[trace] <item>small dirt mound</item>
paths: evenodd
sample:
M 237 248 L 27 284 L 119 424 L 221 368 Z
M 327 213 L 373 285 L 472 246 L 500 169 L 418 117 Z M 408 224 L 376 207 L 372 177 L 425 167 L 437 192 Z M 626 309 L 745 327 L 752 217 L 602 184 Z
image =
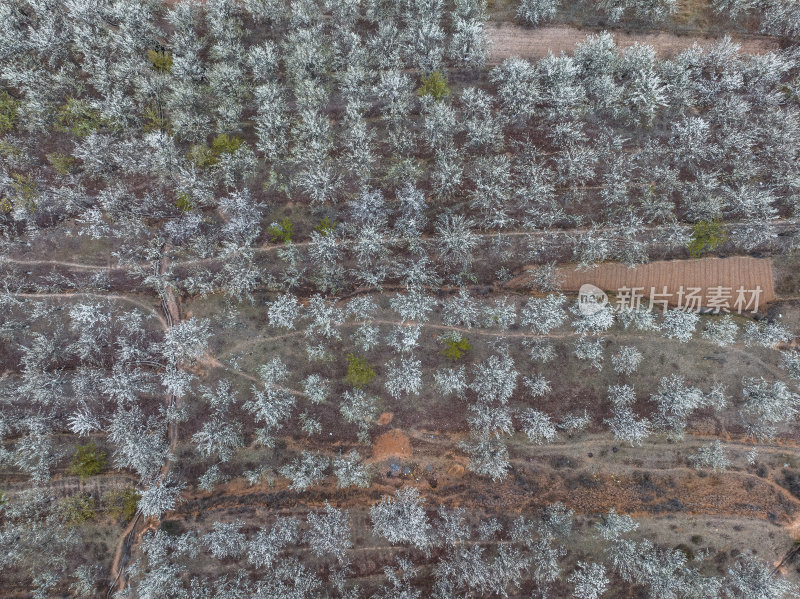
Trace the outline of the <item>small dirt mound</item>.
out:
M 376 422 L 377 425 L 382 426 L 387 425 L 392 422 L 393 418 L 393 412 L 382 412 Z
M 464 475 L 466 470 L 464 465 L 460 464 L 453 464 L 448 468 L 447 473 L 453 476 L 460 477 Z
M 411 449 L 410 442 L 407 436 L 397 429 L 394 429 L 378 436 L 373 445 L 373 459 L 379 461 L 391 457 L 411 457 Z

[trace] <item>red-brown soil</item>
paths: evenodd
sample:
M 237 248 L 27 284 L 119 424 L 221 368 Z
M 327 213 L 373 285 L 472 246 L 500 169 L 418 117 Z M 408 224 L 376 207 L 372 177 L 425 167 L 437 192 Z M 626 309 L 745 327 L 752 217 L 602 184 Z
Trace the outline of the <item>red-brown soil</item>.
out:
M 394 429 L 378 436 L 373 445 L 373 460 L 378 461 L 391 457 L 411 457 L 411 447 L 410 442 L 407 436 L 397 429 Z
M 394 416 L 392 412 L 382 412 L 376 422 L 377 426 L 383 426 L 387 425 L 392 422 Z
M 670 304 L 676 304 L 680 287 L 687 291 L 691 288 L 699 288 L 697 295 L 705 299 L 710 288 L 722 287 L 730 290 L 730 310 L 735 312 L 734 306 L 739 288 L 744 287 L 746 300 L 750 299 L 749 291 L 761 287 L 760 306 L 776 300 L 771 260 L 748 257 L 732 257 L 728 258 L 705 258 L 693 260 L 658 261 L 630 268 L 620 263 L 604 263 L 593 269 L 581 270 L 572 265 L 558 267 L 563 291 L 577 292 L 584 283 L 592 284 L 606 291 L 616 293 L 622 288 L 643 288 L 638 293 L 643 294 L 642 307 L 647 307 L 652 286 L 659 295 L 667 286 L 667 293 L 672 293 Z M 524 288 L 531 278 L 525 273 L 509 281 L 507 288 Z

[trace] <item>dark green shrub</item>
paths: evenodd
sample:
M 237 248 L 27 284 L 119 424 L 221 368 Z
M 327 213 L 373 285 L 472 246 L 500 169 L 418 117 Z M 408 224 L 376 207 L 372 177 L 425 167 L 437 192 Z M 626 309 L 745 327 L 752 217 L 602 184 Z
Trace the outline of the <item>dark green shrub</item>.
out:
M 46 158 L 60 176 L 69 174 L 74 166 L 75 158 L 70 155 L 61 153 L 51 153 L 46 155 Z
M 87 445 L 78 446 L 68 469 L 70 474 L 86 478 L 100 473 L 106 465 L 106 453 L 98 450 L 91 440 Z
M 270 234 L 272 242 L 277 242 L 288 243 L 292 240 L 293 230 L 293 224 L 288 217 L 284 217 L 280 223 L 272 223 L 268 229 L 268 233 Z
M 728 234 L 726 226 L 721 221 L 701 221 L 695 224 L 693 228 L 690 241 L 687 247 L 691 256 L 696 258 L 701 256 L 705 253 L 713 251 L 726 242 Z
M 187 156 L 191 160 L 200 168 L 208 168 L 217 164 L 222 154 L 233 154 L 245 143 L 242 139 L 235 136 L 229 136 L 226 134 L 219 134 L 212 141 L 210 147 L 200 144 L 192 145 Z
M 131 487 L 126 488 L 113 489 L 106 493 L 103 498 L 105 506 L 106 513 L 113 518 L 128 522 L 135 516 L 139 500 L 141 497 L 140 493 Z
M 37 183 L 30 174 L 11 172 L 12 181 L 11 186 L 15 193 L 15 202 L 21 202 L 27 209 L 31 213 L 35 212 L 36 208 L 37 188 Z
M 428 75 L 421 77 L 421 85 L 417 92 L 418 96 L 431 96 L 437 101 L 449 95 L 450 91 L 446 79 L 442 73 L 438 71 L 434 71 Z
M 176 207 L 180 210 L 185 213 L 191 211 L 193 205 L 188 194 L 186 192 L 182 192 L 178 194 L 176 201 Z
M 168 118 L 165 117 L 162 110 L 155 104 L 149 104 L 144 107 L 143 116 L 142 131 L 145 133 L 156 131 L 168 132 L 170 128 L 170 124 Z
M 147 56 L 151 63 L 154 70 L 164 73 L 168 73 L 171 69 L 173 62 L 171 54 L 165 50 L 157 50 L 151 49 L 147 51 Z
M 62 132 L 70 132 L 79 137 L 86 136 L 98 129 L 103 124 L 103 120 L 99 111 L 95 109 L 85 100 L 68 97 L 65 103 L 59 107 L 56 113 L 55 126 L 56 130 Z
M 320 233 L 321 235 L 326 236 L 332 232 L 333 232 L 336 226 L 335 222 L 330 221 L 330 220 L 326 215 L 314 229 L 316 231 Z
M 234 154 L 244 143 L 241 138 L 234 136 L 229 136 L 226 134 L 221 134 L 212 139 L 211 148 L 215 155 L 218 157 L 224 153 Z
M 59 511 L 63 522 L 69 526 L 76 526 L 88 521 L 96 518 L 97 514 L 95 508 L 95 500 L 87 494 L 81 493 L 62 499 L 59 504 Z
M 0 93 L 0 134 L 10 131 L 14 128 L 20 102 L 12 97 L 3 89 Z
M 472 349 L 472 347 L 468 340 L 464 337 L 458 336 L 452 336 L 444 339 L 445 348 L 441 353 L 450 360 L 456 361 L 462 357 L 464 353 Z
M 347 370 L 347 374 L 345 378 L 345 382 L 356 388 L 362 388 L 375 378 L 376 374 L 373 369 L 365 359 L 356 356 L 351 353 L 346 356 L 348 365 Z

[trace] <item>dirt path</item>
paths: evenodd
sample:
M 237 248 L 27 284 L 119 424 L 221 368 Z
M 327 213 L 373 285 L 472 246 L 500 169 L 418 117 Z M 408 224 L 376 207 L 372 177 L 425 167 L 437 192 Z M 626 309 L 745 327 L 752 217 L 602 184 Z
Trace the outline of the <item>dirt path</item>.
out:
M 489 239 L 500 234 L 506 237 L 542 237 L 556 235 L 572 236 L 590 231 L 600 232 L 614 230 L 618 227 L 601 227 L 584 226 L 565 229 L 485 231 L 472 230 L 476 236 L 483 239 Z M 53 260 L 30 260 L 4 256 L 0 260 L 9 264 L 28 265 L 51 265 L 84 270 L 127 270 L 135 268 L 141 269 L 150 266 L 146 264 L 103 266 Z M 216 263 L 229 259 L 230 256 L 214 256 L 210 257 L 171 261 L 171 266 L 175 268 L 184 268 Z M 776 221 L 771 223 L 772 228 L 776 233 L 800 225 L 800 219 L 789 218 Z M 285 246 L 278 244 L 247 248 L 255 254 L 268 254 Z M 387 244 L 400 243 L 404 240 L 398 237 L 388 236 L 380 240 Z M 437 236 L 430 234 L 420 235 L 422 241 L 435 242 Z M 296 247 L 306 247 L 310 245 L 310 239 L 291 243 Z M 662 226 L 646 226 L 641 228 L 642 231 L 658 231 Z M 728 227 L 736 227 L 742 221 L 726 221 Z M 347 238 L 340 242 L 345 245 L 353 240 Z M 691 225 L 683 224 L 682 228 L 688 231 Z M 604 186 L 590 186 L 585 189 L 599 188 Z
M 120 566 L 122 562 L 123 554 L 130 550 L 130 543 L 133 537 L 133 533 L 136 526 L 140 519 L 141 514 L 137 513 L 135 517 L 129 524 L 122 533 L 120 539 L 117 544 L 113 555 L 110 573 L 111 582 L 109 586 L 108 596 L 116 588 L 118 588 L 118 583 L 122 573 Z
M 461 332 L 470 335 L 486 336 L 507 338 L 550 339 L 567 339 L 581 336 L 575 331 L 563 331 L 544 334 L 522 331 L 497 330 L 474 328 L 467 328 L 427 322 L 405 321 L 400 321 L 381 319 L 375 319 L 368 321 L 360 321 L 334 324 L 337 328 L 356 327 L 366 324 L 394 326 L 413 326 L 420 325 L 429 329 Z M 297 330 L 274 336 L 259 337 L 238 343 L 234 347 L 219 353 L 220 358 L 259 344 L 302 336 L 303 332 Z M 742 357 L 747 356 L 759 363 L 764 369 L 774 376 L 779 379 L 786 374 L 774 366 L 765 362 L 757 356 L 749 354 L 744 343 L 736 343 L 723 347 L 728 351 L 738 354 Z M 597 337 L 617 339 L 640 339 L 641 335 L 626 333 L 618 331 L 607 331 Z M 251 375 L 224 365 L 217 358 L 213 357 L 214 364 L 228 371 L 256 382 L 260 380 Z M 692 343 L 702 344 L 714 348 L 720 348 L 717 344 L 701 337 L 698 330 L 692 339 Z M 664 338 L 661 342 L 680 344 L 680 342 Z M 303 396 L 303 392 L 293 391 L 293 394 Z
M 137 535 L 135 533 L 137 523 L 140 519 L 141 514 L 137 513 L 136 517 L 121 536 L 116 546 L 110 570 L 110 581 L 108 595 L 115 591 L 123 591 L 126 586 L 125 567 L 136 542 L 144 534 L 144 530 Z M 172 285 L 166 284 L 161 294 L 161 305 L 164 315 L 161 319 L 166 329 L 176 326 L 181 320 L 181 311 L 175 291 Z M 173 421 L 169 423 L 167 432 L 170 452 L 174 451 L 178 442 L 178 436 L 177 423 Z M 156 266 L 156 270 L 159 275 L 163 275 L 168 272 L 170 264 L 167 256 L 168 246 L 162 247 L 162 255 Z M 169 457 L 161 469 L 161 480 L 164 481 L 167 477 L 171 468 L 171 461 Z M 179 401 L 173 393 L 165 397 L 166 408 L 172 408 Z M 152 528 L 155 522 L 155 518 L 150 518 L 146 525 L 146 529 Z
M 134 304 L 143 309 L 158 319 L 164 329 L 167 329 L 167 320 L 162 316 L 151 306 L 135 298 L 126 295 L 93 293 L 87 292 L 77 292 L 73 293 L 10 293 L 9 295 L 16 297 L 43 298 L 66 299 L 75 299 L 81 297 L 89 297 L 98 299 L 102 299 L 122 301 Z
M 532 29 L 509 23 L 498 24 L 492 23 L 487 28 L 492 43 L 488 62 L 496 65 L 512 55 L 530 59 L 540 59 L 551 53 L 558 55 L 562 52 L 573 54 L 577 43 L 582 42 L 594 32 L 566 26 L 549 26 Z M 611 31 L 618 48 L 628 48 L 637 43 L 649 45 L 655 48 L 657 55 L 661 58 L 669 58 L 691 47 L 696 43 L 702 47 L 709 47 L 718 40 L 714 38 L 681 36 L 664 32 L 631 34 L 623 32 Z M 747 54 L 762 54 L 779 48 L 777 41 L 770 37 L 733 38 L 735 42 L 741 45 L 741 52 Z
M 53 260 L 35 260 L 17 259 L 4 256 L 0 256 L 0 261 L 21 265 L 38 266 L 43 266 L 52 265 L 84 270 L 125 270 L 127 267 L 123 265 L 92 265 L 81 263 Z

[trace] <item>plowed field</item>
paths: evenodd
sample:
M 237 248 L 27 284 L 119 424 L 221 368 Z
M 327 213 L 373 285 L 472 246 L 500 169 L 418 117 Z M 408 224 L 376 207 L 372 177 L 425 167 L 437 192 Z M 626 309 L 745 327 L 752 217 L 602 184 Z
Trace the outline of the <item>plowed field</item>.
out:
M 668 297 L 663 297 L 676 306 L 681 288 L 688 294 L 690 289 L 695 290 L 692 295 L 703 298 L 702 305 L 708 306 L 707 298 L 714 295 L 721 297 L 728 295 L 731 310 L 737 298 L 737 290 L 744 289 L 746 301 L 750 299 L 751 291 L 760 288 L 759 305 L 776 300 L 771 260 L 748 257 L 732 257 L 727 258 L 705 258 L 694 260 L 659 261 L 630 268 L 620 263 L 604 263 L 593 269 L 579 270 L 573 265 L 566 265 L 559 268 L 563 291 L 577 292 L 583 284 L 590 283 L 608 292 L 617 293 L 624 288 L 641 290 L 637 292 L 647 300 L 653 287 L 656 294 L 662 294 L 665 286 Z M 509 287 L 516 288 L 524 287 L 529 278 L 524 274 L 510 281 Z

